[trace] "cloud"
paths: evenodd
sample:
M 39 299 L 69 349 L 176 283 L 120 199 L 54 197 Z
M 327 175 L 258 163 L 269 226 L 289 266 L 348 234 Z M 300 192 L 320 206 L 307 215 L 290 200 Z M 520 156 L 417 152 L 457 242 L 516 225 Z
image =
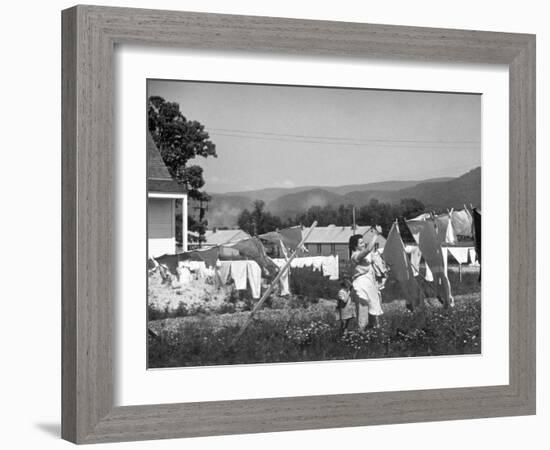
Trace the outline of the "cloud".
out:
M 291 188 L 296 186 L 296 183 L 288 179 L 276 183 L 280 187 L 288 188 Z

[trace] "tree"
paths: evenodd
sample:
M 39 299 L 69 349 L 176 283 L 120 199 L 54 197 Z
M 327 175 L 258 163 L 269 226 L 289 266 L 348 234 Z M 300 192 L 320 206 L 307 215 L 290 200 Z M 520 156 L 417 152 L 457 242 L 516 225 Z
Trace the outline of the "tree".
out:
M 202 167 L 195 165 L 188 165 L 189 160 L 199 156 L 206 158 L 210 156 L 217 157 L 215 144 L 211 140 L 203 125 L 197 121 L 189 120 L 182 114 L 178 103 L 168 102 L 163 98 L 158 96 L 150 96 L 148 106 L 148 129 L 172 177 L 179 183 L 184 186 L 190 199 L 196 201 L 200 208 L 200 217 L 198 221 L 188 216 L 188 229 L 199 233 L 199 245 L 204 239 L 204 234 L 208 224 L 204 216 L 204 204 L 210 200 L 210 196 L 206 192 L 201 190 L 205 184 Z M 178 224 L 176 232 L 178 238 L 182 238 L 181 233 L 182 231 Z M 181 208 L 180 202 L 177 202 L 177 208 Z
M 414 217 L 424 212 L 425 206 L 421 201 L 411 198 L 405 198 L 400 201 L 400 205 L 403 211 L 402 215 L 409 219 Z
M 271 214 L 271 213 L 265 210 L 265 203 L 260 200 L 255 200 L 253 204 L 252 210 L 244 209 L 239 215 L 237 221 L 239 228 L 252 235 L 257 235 L 282 228 L 283 224 L 280 218 Z
M 201 190 L 205 184 L 202 167 L 195 165 L 188 165 L 189 160 L 199 156 L 206 158 L 210 156 L 217 157 L 215 144 L 211 141 L 208 133 L 203 125 L 197 121 L 189 120 L 181 113 L 179 104 L 174 102 L 167 102 L 164 98 L 157 96 L 150 96 L 148 106 L 148 128 L 154 140 L 171 175 L 186 188 L 190 199 L 208 201 L 210 198 L 207 193 Z

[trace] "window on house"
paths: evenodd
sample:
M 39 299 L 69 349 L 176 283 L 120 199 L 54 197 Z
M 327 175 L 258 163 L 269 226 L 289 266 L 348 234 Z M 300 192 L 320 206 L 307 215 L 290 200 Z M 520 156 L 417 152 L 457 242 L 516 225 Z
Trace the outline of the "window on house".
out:
M 317 244 L 317 253 L 322 253 L 322 244 Z
M 332 255 L 336 254 L 336 246 L 335 244 L 331 244 L 331 254 L 334 254 Z

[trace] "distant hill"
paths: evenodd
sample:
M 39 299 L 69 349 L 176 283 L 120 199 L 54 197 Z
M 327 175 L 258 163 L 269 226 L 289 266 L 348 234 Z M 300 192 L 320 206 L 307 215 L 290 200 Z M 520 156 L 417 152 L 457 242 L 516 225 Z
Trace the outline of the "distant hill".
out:
M 250 209 L 254 200 L 259 199 L 264 201 L 268 210 L 284 219 L 306 211 L 309 207 L 331 205 L 336 207 L 342 204 L 350 204 L 360 207 L 375 198 L 381 202 L 396 203 L 405 198 L 414 198 L 424 203 L 427 209 L 440 210 L 448 208 L 460 208 L 465 204 L 481 205 L 481 168 L 479 167 L 459 177 L 453 178 L 438 178 L 421 181 L 392 181 L 332 187 L 273 188 L 230 194 L 212 194 L 212 200 L 209 205 L 208 217 L 209 227 L 234 227 L 241 211 L 246 208 Z
M 438 182 L 427 182 L 395 192 L 399 198 L 415 198 L 421 201 L 429 209 L 454 208 L 462 208 L 464 204 L 468 204 L 472 203 L 475 206 L 481 206 L 481 167 L 478 167 L 461 176 L 448 181 Z
M 232 192 L 224 194 L 213 194 L 217 196 L 222 195 L 227 196 L 246 197 L 252 200 L 263 200 L 266 204 L 275 200 L 284 195 L 319 189 L 332 193 L 343 195 L 356 191 L 365 191 L 369 190 L 378 191 L 395 191 L 416 185 L 423 182 L 447 181 L 453 179 L 452 177 L 442 177 L 426 180 L 397 180 L 369 183 L 338 186 L 303 186 L 288 188 L 268 188 L 257 190 L 236 192 Z
M 313 206 L 321 206 L 321 207 L 334 204 L 341 200 L 342 196 L 320 188 L 316 188 L 305 191 L 294 193 L 284 195 L 272 201 L 267 204 L 267 209 L 274 214 L 284 218 L 295 215 L 297 213 L 305 211 Z

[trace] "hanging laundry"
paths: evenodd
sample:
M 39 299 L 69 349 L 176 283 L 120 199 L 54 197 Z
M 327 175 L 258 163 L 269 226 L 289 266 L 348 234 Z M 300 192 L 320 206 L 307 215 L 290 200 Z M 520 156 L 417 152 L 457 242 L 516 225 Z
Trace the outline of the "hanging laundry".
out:
M 450 283 L 446 274 L 446 263 L 442 249 L 437 237 L 434 221 L 430 220 L 422 221 L 408 220 L 406 223 L 418 243 L 420 250 L 432 273 L 434 278 L 434 283 L 437 297 L 446 308 L 454 303 L 451 293 Z
M 248 284 L 250 288 L 252 297 L 256 299 L 260 298 L 261 292 L 261 269 L 259 265 L 254 261 L 246 261 L 246 268 L 247 278 Z
M 472 231 L 473 221 L 471 215 L 467 209 L 465 209 L 458 211 L 452 211 L 451 216 L 451 220 L 455 234 L 461 236 L 472 237 L 473 235 Z
M 279 280 L 280 294 L 284 296 L 290 294 L 289 285 L 289 280 L 290 268 L 285 269 L 285 273 L 281 276 Z M 273 259 L 274 263 L 278 266 L 280 271 L 286 264 L 286 259 Z
M 237 290 L 246 290 L 247 284 L 247 265 L 248 261 L 230 261 L 230 276 L 234 283 Z
M 419 275 L 420 271 L 421 252 L 418 246 L 408 246 L 407 245 L 406 250 L 407 251 L 407 247 L 410 247 L 410 249 L 407 253 L 411 254 L 410 255 L 410 262 L 413 273 L 414 277 L 415 276 Z
M 429 213 L 423 213 L 418 216 L 410 220 L 425 220 L 431 218 L 431 214 Z
M 237 259 L 241 256 L 238 250 L 233 248 L 224 246 L 223 245 L 219 247 L 219 258 L 221 259 L 228 260 Z
M 316 271 L 321 271 L 323 267 L 323 263 L 324 259 L 323 257 L 319 258 L 314 258 L 312 261 L 313 270 Z
M 287 228 L 278 231 L 281 235 L 283 244 L 292 251 L 298 248 L 299 245 L 302 240 L 302 229 L 299 225 L 295 227 Z M 307 251 L 303 246 L 299 250 Z
M 214 267 L 218 259 L 219 251 L 219 247 L 213 247 L 205 250 L 195 250 L 188 252 L 184 252 L 176 254 L 166 254 L 156 258 L 157 262 L 165 266 L 172 274 L 177 275 L 177 269 L 181 261 L 202 261 L 209 267 Z
M 191 259 L 199 258 L 200 260 L 204 261 L 207 267 L 215 267 L 219 256 L 219 247 L 214 247 L 204 250 L 196 250 L 190 253 L 192 257 Z
M 166 268 L 171 274 L 176 275 L 178 274 L 177 271 L 179 264 L 180 258 L 178 254 L 167 254 L 154 258 L 158 263 Z
M 482 235 L 482 227 L 481 210 L 477 209 L 478 208 L 473 208 L 472 213 L 473 220 L 474 240 L 477 262 L 481 265 L 481 259 L 482 239 L 481 241 Z M 480 271 L 478 280 L 481 282 L 481 269 Z
M 422 290 L 416 280 L 403 243 L 397 224 L 394 223 L 391 229 L 386 242 L 382 256 L 386 264 L 389 268 L 389 276 L 398 281 L 403 295 L 405 298 L 410 309 L 424 306 L 424 295 Z
M 448 250 L 451 254 L 456 260 L 459 264 L 464 264 L 468 263 L 469 253 L 470 248 L 466 247 L 448 247 Z
M 469 261 L 470 265 L 477 266 L 479 266 L 479 264 L 477 261 L 476 253 L 475 248 L 469 248 Z
M 452 244 L 456 243 L 456 237 L 453 228 L 451 220 L 449 214 L 444 214 L 439 216 L 435 217 L 435 222 L 437 231 L 437 235 L 438 241 L 442 244 Z
M 178 281 L 181 286 L 184 286 L 190 283 L 192 278 L 191 272 L 188 267 L 184 266 L 178 266 L 177 271 Z
M 374 248 L 376 245 L 381 251 L 385 245 L 386 239 L 381 235 L 381 226 L 371 226 L 363 235 L 363 240 L 365 243 L 367 248 L 370 249 Z
M 253 260 L 257 262 L 266 276 L 267 277 L 273 277 L 277 273 L 278 269 L 271 259 L 267 255 L 261 242 L 258 238 L 252 237 L 253 238 L 244 239 L 235 243 L 225 245 L 225 247 L 229 247 L 238 250 L 241 255 Z
M 230 276 L 231 268 L 231 262 L 233 261 L 219 261 L 219 272 L 220 280 L 222 284 L 227 284 Z
M 448 247 L 442 247 L 441 250 L 442 250 L 443 262 L 443 268 L 445 276 L 448 278 Z
M 424 278 L 424 279 L 429 282 L 433 282 L 434 281 L 434 277 L 427 263 L 424 258 L 425 273 Z
M 322 266 L 323 276 L 328 276 L 330 280 L 339 280 L 339 259 L 338 255 L 331 255 L 323 258 Z
M 477 261 L 481 264 L 481 238 L 482 234 L 481 229 L 481 212 L 478 208 L 473 208 L 472 214 L 473 218 L 473 224 L 475 248 Z

